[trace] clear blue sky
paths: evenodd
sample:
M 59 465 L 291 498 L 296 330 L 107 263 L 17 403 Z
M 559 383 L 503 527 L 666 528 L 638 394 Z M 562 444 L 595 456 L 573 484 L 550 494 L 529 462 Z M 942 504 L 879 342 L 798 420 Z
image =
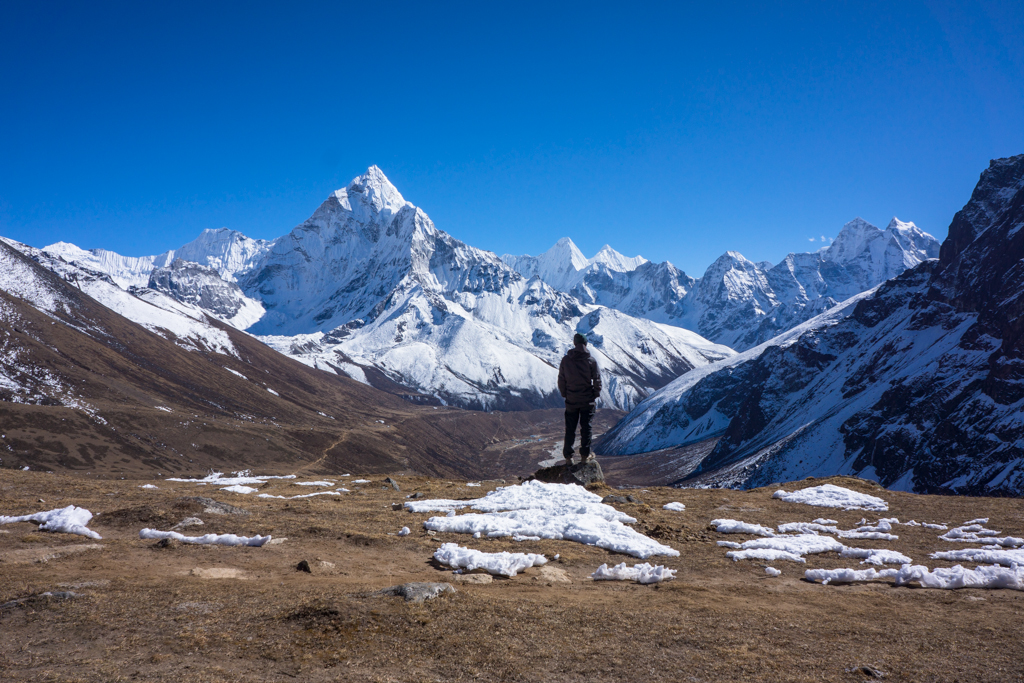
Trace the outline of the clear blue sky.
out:
M 883 227 L 894 214 L 941 238 L 990 159 L 1024 152 L 1024 2 L 940 2 L 890 1 L 877 3 L 350 3 L 3 3 L 0 19 L 0 234 L 38 246 L 60 240 L 136 255 L 159 252 L 190 240 L 203 229 L 226 226 L 263 239 L 280 236 L 302 221 L 333 191 L 375 163 L 445 231 L 475 246 L 501 253 L 538 253 L 568 235 L 590 256 L 606 242 L 626 254 L 671 261 L 696 277 L 724 250 L 738 250 L 751 259 L 777 261 L 789 252 L 819 248 L 809 238 L 834 237 L 844 222 L 858 215 Z

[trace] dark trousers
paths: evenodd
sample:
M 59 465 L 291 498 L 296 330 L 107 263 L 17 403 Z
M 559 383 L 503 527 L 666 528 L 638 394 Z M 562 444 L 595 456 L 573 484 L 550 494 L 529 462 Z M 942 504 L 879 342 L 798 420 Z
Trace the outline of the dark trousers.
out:
M 567 404 L 565 411 L 565 422 L 566 428 L 563 455 L 566 459 L 571 458 L 574 452 L 573 447 L 575 440 L 576 429 L 578 423 L 580 430 L 580 454 L 585 459 L 590 453 L 592 434 L 591 422 L 595 412 L 595 405 L 593 404 L 579 406 Z

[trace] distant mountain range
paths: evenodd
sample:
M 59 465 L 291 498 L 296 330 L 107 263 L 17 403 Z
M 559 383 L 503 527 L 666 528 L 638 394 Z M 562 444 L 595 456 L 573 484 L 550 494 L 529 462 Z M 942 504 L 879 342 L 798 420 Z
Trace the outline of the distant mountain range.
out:
M 790 254 L 777 265 L 750 261 L 732 250 L 715 261 L 698 281 L 666 262 L 654 264 L 639 256 L 629 260 L 606 245 L 594 258 L 587 260 L 570 239 L 564 238 L 540 257 L 503 255 L 502 260 L 525 276 L 536 276 L 580 301 L 614 308 L 630 315 L 690 329 L 715 342 L 742 352 L 785 331 L 849 298 L 894 277 L 928 259 L 939 257 L 939 241 L 912 224 L 893 219 L 884 231 L 858 218 L 846 224 L 831 245 L 816 252 Z
M 953 219 L 937 260 L 924 261 L 901 275 L 737 356 L 687 373 L 637 406 L 596 447 L 600 453 L 623 455 L 676 450 L 717 437 L 712 451 L 690 464 L 684 481 L 748 487 L 815 476 L 850 474 L 875 479 L 890 488 L 919 492 L 1020 496 L 1024 488 L 1024 155 L 992 161 L 964 208 Z M 865 253 L 856 242 L 837 240 L 827 251 Z M 898 254 L 890 245 L 908 233 L 902 228 L 885 241 L 886 264 Z
M 777 266 L 752 263 L 733 251 L 723 256 L 697 281 L 670 265 L 622 256 L 608 245 L 588 260 L 567 237 L 539 257 L 496 255 L 465 244 L 438 230 L 423 211 L 406 201 L 376 166 L 331 195 L 307 221 L 276 241 L 254 240 L 232 230 L 206 230 L 192 243 L 156 256 L 128 258 L 102 249 L 87 251 L 63 242 L 43 248 L 47 255 L 109 276 L 114 283 L 144 298 L 157 291 L 258 337 L 272 347 L 315 368 L 340 373 L 415 401 L 484 409 L 523 409 L 561 405 L 554 383 L 558 362 L 576 332 L 586 333 L 606 377 L 601 405 L 627 410 L 686 371 L 719 360 L 799 323 L 937 253 L 937 242 L 911 224 L 894 220 L 884 232 L 858 219 L 848 224 L 831 247 L 810 254 L 792 254 Z

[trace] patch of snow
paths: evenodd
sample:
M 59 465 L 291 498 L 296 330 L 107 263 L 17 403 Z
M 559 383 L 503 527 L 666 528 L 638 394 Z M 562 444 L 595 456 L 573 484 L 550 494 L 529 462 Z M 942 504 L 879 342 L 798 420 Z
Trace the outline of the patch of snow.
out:
M 371 481 L 370 480 L 362 479 L 359 479 L 351 481 L 352 484 L 362 484 L 371 483 Z
M 465 484 L 468 487 L 479 487 L 482 485 L 479 483 L 469 482 Z
M 1024 545 L 1024 540 L 1011 537 L 1000 539 L 995 538 L 1001 532 L 984 528 L 981 523 L 968 523 L 963 526 L 948 530 L 946 534 L 939 536 L 941 540 L 952 542 L 984 543 L 1008 546 Z
M 161 539 L 168 538 L 184 543 L 206 545 L 244 546 L 259 547 L 271 540 L 271 535 L 264 536 L 256 535 L 251 537 L 239 536 L 232 534 L 208 534 L 197 537 L 189 537 L 173 531 L 162 531 L 146 528 L 139 531 L 140 539 Z
M 637 520 L 601 502 L 601 497 L 579 486 L 570 484 L 549 484 L 537 481 L 529 481 L 515 486 L 500 487 L 475 500 L 427 500 L 406 502 L 405 507 L 413 512 L 446 511 L 451 516 L 430 518 L 423 524 L 428 530 L 474 534 L 490 537 L 534 537 L 559 540 L 570 540 L 644 558 L 654 555 L 678 556 L 678 551 L 645 536 L 625 525 Z M 483 512 L 456 516 L 455 510 L 467 507 Z
M 237 484 L 230 486 L 221 488 L 220 490 L 225 491 L 242 494 L 246 494 L 253 493 L 259 489 L 251 487 L 243 485 Z
M 930 571 L 927 567 L 918 565 L 912 566 L 906 565 L 898 571 L 895 582 L 898 587 L 916 581 L 923 588 L 948 589 L 973 588 L 1024 590 L 1024 566 L 1014 565 L 1009 568 L 994 566 L 978 566 L 973 570 L 968 570 L 959 565 L 949 568 L 937 568 Z
M 276 396 L 280 396 L 280 394 L 274 390 L 268 387 L 265 389 L 270 393 Z
M 407 527 L 402 527 L 400 531 L 398 532 L 398 536 L 402 536 L 403 537 L 409 535 L 411 532 L 409 528 Z
M 317 480 L 319 481 L 297 482 L 292 482 L 293 485 L 306 486 L 334 486 L 336 482 L 332 482 L 324 480 Z
M 146 489 L 157 489 L 159 488 L 155 485 L 151 484 L 147 484 L 139 486 L 139 488 Z
M 610 568 L 606 563 L 601 565 L 590 577 L 594 580 L 620 580 L 635 581 L 641 584 L 652 584 L 674 579 L 677 570 L 668 569 L 662 565 L 653 566 L 648 563 L 639 564 L 629 567 L 624 562 Z
M 949 561 L 969 561 L 1003 565 L 1009 567 L 1016 565 L 1024 567 L 1024 549 L 1003 549 L 996 546 L 989 546 L 978 549 L 973 548 L 951 551 L 943 551 L 932 553 L 930 558 Z
M 673 511 L 681 512 L 685 511 L 685 505 L 679 502 L 671 502 L 664 505 L 662 509 Z
M 847 547 L 840 552 L 840 556 L 846 558 L 863 558 L 861 564 L 868 564 L 880 566 L 884 564 L 908 564 L 912 562 L 911 558 L 893 550 L 883 549 L 873 549 L 853 548 Z
M 322 491 L 306 494 L 301 494 L 293 496 L 281 496 L 269 494 L 260 494 L 257 496 L 261 498 L 284 499 L 290 500 L 295 499 L 309 498 L 324 495 L 339 496 L 342 494 L 337 491 Z
M 469 571 L 483 569 L 490 574 L 514 577 L 519 572 L 529 567 L 542 566 L 548 562 L 543 554 L 502 552 L 498 553 L 488 553 L 459 546 L 454 543 L 444 543 L 433 555 L 434 559 L 441 563 L 454 568 Z
M 781 571 L 773 567 L 765 567 L 765 572 L 768 576 L 775 577 L 781 575 Z
M 860 493 L 841 487 L 829 484 L 826 484 L 788 493 L 783 490 L 776 491 L 772 497 L 788 502 L 824 507 L 841 508 L 845 510 L 860 509 L 879 511 L 888 511 L 888 503 L 880 498 Z
M 101 539 L 101 536 L 86 527 L 94 515 L 88 510 L 71 505 L 64 508 L 18 516 L 0 516 L 0 524 L 5 524 L 30 521 L 40 524 L 39 530 L 43 531 L 67 533 L 84 536 L 95 539 Z
M 164 481 L 170 481 L 192 483 L 202 485 L 236 485 L 263 484 L 272 479 L 295 479 L 297 475 L 270 476 L 272 475 L 253 476 L 250 470 L 244 470 L 233 473 L 234 477 L 224 477 L 223 473 L 217 472 L 212 473 L 201 479 L 175 478 L 169 478 Z
M 741 544 L 741 549 L 726 553 L 726 557 L 737 561 L 745 559 L 758 559 L 766 561 L 787 560 L 801 563 L 805 562 L 804 555 L 828 552 L 840 552 L 846 547 L 833 538 L 809 534 L 788 536 L 780 536 L 769 538 L 754 539 Z
M 775 536 L 775 531 L 771 528 L 730 519 L 715 519 L 710 522 L 710 525 L 715 526 L 718 533 L 736 533 L 749 534 L 768 537 Z
M 899 571 L 895 569 L 886 569 L 879 571 L 872 568 L 861 570 L 845 568 L 841 569 L 814 569 L 805 571 L 805 579 L 809 581 L 819 581 L 824 585 L 831 583 L 848 583 L 868 581 L 887 578 L 895 578 Z

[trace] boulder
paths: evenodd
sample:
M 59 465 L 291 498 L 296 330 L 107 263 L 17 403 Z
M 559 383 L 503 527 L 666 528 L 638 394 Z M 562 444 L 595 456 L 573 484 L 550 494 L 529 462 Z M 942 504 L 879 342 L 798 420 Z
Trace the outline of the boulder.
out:
M 605 481 L 602 470 L 596 459 L 591 459 L 584 462 L 575 464 L 564 464 L 543 468 L 539 470 L 526 480 L 535 480 L 550 483 L 575 484 L 584 486 Z
M 408 602 L 422 603 L 424 601 L 433 599 L 445 593 L 456 593 L 455 587 L 448 583 L 411 582 L 404 584 L 398 585 L 383 589 L 377 594 L 403 597 Z

